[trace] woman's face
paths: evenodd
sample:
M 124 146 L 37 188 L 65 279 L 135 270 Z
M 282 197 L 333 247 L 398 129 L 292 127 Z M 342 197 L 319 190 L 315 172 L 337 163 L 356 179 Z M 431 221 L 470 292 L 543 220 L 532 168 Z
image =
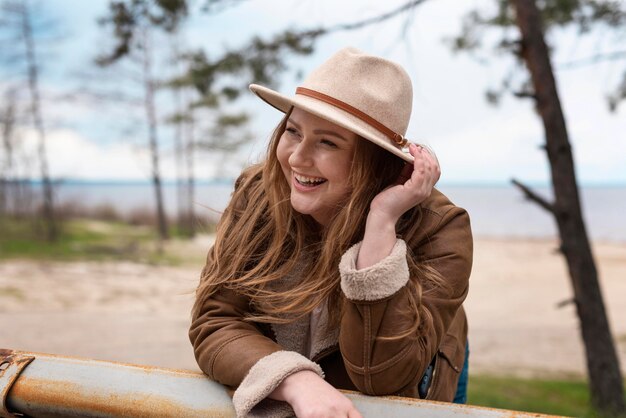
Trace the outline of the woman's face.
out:
M 285 131 L 280 138 L 277 149 L 277 157 L 291 190 L 290 200 L 293 208 L 300 213 L 310 215 L 320 224 L 325 226 L 351 191 L 349 176 L 357 135 L 348 130 L 298 108 L 294 108 L 287 122 Z

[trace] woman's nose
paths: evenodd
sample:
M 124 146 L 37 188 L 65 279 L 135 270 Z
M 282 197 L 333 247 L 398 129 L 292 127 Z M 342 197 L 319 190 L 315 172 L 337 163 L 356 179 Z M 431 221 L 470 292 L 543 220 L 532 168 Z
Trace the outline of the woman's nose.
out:
M 289 164 L 293 167 L 303 167 L 312 165 L 312 150 L 310 146 L 306 140 L 301 140 L 295 147 L 289 157 Z

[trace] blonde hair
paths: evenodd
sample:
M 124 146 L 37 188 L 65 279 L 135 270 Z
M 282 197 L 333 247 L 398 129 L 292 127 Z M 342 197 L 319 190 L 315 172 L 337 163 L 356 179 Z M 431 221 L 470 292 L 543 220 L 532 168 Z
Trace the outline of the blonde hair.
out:
M 248 298 L 253 311 L 245 319 L 257 322 L 284 323 L 303 317 L 326 300 L 332 326 L 338 325 L 344 298 L 341 292 L 338 267 L 341 256 L 354 244 L 362 239 L 370 204 L 374 197 L 398 178 L 404 164 L 402 160 L 367 140 L 357 139 L 349 179 L 352 191 L 338 207 L 330 223 L 323 229 L 308 215 L 300 214 L 293 209 L 290 202 L 290 189 L 276 156 L 276 149 L 289 117 L 288 112 L 272 134 L 265 160 L 246 169 L 237 181 L 232 198 L 218 224 L 215 243 L 209 251 L 196 296 L 194 316 L 199 315 L 204 301 L 224 287 Z M 411 274 L 410 310 L 407 314 L 407 329 L 404 335 L 429 326 L 432 319 L 421 303 L 422 284 L 428 282 L 441 283 L 435 271 L 418 264 L 414 255 L 407 257 Z M 406 212 L 397 224 L 398 234 L 406 240 L 410 251 L 422 216 L 419 206 Z M 302 259 L 313 260 L 302 267 L 301 279 L 288 289 L 274 290 L 272 283 L 284 277 L 294 270 Z

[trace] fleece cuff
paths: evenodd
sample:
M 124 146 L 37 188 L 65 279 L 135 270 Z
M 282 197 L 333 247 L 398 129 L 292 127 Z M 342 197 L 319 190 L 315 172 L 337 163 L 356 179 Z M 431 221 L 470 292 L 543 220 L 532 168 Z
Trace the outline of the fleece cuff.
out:
M 294 373 L 304 370 L 311 370 L 324 377 L 321 367 L 298 353 L 290 351 L 278 351 L 262 358 L 251 368 L 233 396 L 233 401 L 237 417 L 266 417 L 279 418 L 293 416 L 293 411 L 286 402 L 281 402 L 265 398 L 276 389 L 285 378 Z
M 398 238 L 390 254 L 379 262 L 369 267 L 360 270 L 356 270 L 356 263 L 360 248 L 361 242 L 354 245 L 343 255 L 339 265 L 339 269 L 341 277 L 341 288 L 346 297 L 351 300 L 372 301 L 383 299 L 392 295 L 405 286 L 409 279 L 409 271 L 406 256 L 406 243 Z

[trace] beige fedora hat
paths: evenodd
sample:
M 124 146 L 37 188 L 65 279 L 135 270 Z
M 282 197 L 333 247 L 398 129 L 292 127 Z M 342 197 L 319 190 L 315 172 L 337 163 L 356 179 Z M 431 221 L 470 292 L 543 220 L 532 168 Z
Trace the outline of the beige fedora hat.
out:
M 250 89 L 264 101 L 283 112 L 287 112 L 295 106 L 347 129 L 387 150 L 408 162 L 412 162 L 413 158 L 407 151 L 408 142 L 405 136 L 412 110 L 412 85 L 409 76 L 401 66 L 388 60 L 367 54 L 355 48 L 344 48 L 336 53 L 311 73 L 297 90 L 294 96 L 287 96 L 262 86 L 251 83 Z

